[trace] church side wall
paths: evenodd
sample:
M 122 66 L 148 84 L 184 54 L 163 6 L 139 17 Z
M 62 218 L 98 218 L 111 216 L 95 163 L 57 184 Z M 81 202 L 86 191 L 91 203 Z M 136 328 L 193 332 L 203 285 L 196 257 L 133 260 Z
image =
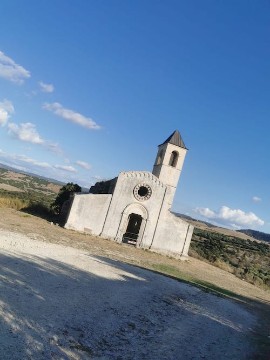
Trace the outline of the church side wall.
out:
M 101 233 L 110 203 L 112 196 L 111 194 L 76 194 L 74 198 L 68 219 L 65 228 L 66 228 L 98 235 Z
M 157 227 L 156 233 L 151 248 L 151 250 L 169 255 L 173 255 L 178 257 L 182 257 L 188 256 L 188 251 L 194 227 L 173 214 L 169 212 L 165 212 L 167 213 L 162 214 L 162 219 L 159 223 Z

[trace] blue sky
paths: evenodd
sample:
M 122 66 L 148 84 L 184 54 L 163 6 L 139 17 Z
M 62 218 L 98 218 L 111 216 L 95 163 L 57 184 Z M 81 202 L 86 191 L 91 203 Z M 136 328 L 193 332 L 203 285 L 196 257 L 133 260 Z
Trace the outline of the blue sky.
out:
M 175 129 L 179 130 L 189 149 L 172 210 L 233 228 L 252 228 L 270 233 L 269 153 L 270 109 L 270 1 L 234 0 L 133 1 L 119 0 L 111 1 L 69 0 L 39 1 L 2 0 L 0 6 L 1 15 L 0 30 L 0 162 L 66 182 L 72 181 L 88 187 L 99 179 L 108 179 L 125 170 L 152 170 L 157 148 Z

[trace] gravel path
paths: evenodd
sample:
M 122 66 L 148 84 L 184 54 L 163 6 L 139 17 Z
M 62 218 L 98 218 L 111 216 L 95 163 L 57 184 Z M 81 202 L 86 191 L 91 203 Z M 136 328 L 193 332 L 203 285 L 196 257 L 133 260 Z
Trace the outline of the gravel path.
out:
M 31 359 L 119 359 L 146 360 L 195 359 L 246 359 L 253 358 L 251 336 L 257 320 L 247 309 L 238 303 L 205 292 L 195 287 L 114 260 L 92 255 L 87 251 L 31 239 L 21 234 L 0 230 L 1 267 L 0 308 L 1 315 L 0 330 L 0 360 Z

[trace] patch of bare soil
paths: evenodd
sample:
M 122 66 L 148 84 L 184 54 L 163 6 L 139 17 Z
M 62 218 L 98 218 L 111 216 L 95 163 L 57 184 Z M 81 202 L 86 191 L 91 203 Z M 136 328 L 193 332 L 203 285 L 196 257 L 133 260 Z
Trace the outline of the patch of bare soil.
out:
M 21 189 L 11 185 L 2 183 L 0 185 L 0 189 L 8 191 L 19 192 L 23 192 L 25 191 Z
M 269 359 L 269 317 L 270 292 L 254 286 L 220 269 L 193 258 L 184 262 L 115 242 L 67 230 L 36 217 L 9 209 L 0 209 L 0 234 L 5 233 L 11 244 L 9 248 L 2 249 L 2 254 L 7 257 L 4 268 L 9 268 L 3 278 L 10 284 L 9 292 L 17 284 L 24 283 L 23 287 L 13 291 L 14 301 L 20 298 L 22 288 L 24 298 L 33 301 L 32 305 L 40 309 L 38 318 L 32 318 L 26 308 L 27 304 L 21 305 L 21 310 L 9 308 L 9 295 L 4 300 L 0 294 L 2 309 L 9 318 L 3 318 L 6 334 L 11 330 L 7 322 L 17 317 L 23 316 L 20 324 L 15 323 L 12 333 L 15 339 L 18 334 L 29 329 L 28 335 L 32 338 L 34 353 L 25 358 L 47 359 L 87 359 L 91 358 L 118 359 L 193 359 L 208 358 L 231 359 Z M 137 266 L 165 272 L 169 269 L 173 269 L 187 279 L 186 284 L 143 271 Z M 192 279 L 204 289 L 211 289 L 219 293 L 221 288 L 227 290 L 228 298 L 215 296 L 197 287 L 191 287 Z M 107 271 L 100 269 L 101 273 L 106 272 L 106 282 L 99 281 L 103 276 L 95 274 L 93 263 L 108 265 Z M 120 287 L 109 287 L 113 280 L 107 280 L 120 269 L 126 273 L 116 274 Z M 50 299 L 50 292 L 55 293 L 55 302 L 50 303 L 50 310 L 43 305 Z M 85 305 L 92 318 L 85 318 Z M 126 286 L 127 278 L 136 279 L 137 288 L 133 280 Z M 74 251 L 75 260 L 69 260 L 69 253 Z M 20 344 L 23 349 L 26 341 L 20 337 Z M 138 268 L 128 267 L 122 262 L 136 265 Z M 18 234 L 27 236 L 16 242 Z M 69 316 L 64 310 L 65 303 L 70 312 Z M 58 302 L 61 291 L 65 296 Z M 89 279 L 94 277 L 95 288 Z M 50 277 L 58 280 L 50 284 Z M 45 280 L 46 288 L 39 288 Z M 3 357 L 3 359 L 17 359 L 17 357 Z M 81 314 L 76 319 L 76 310 Z M 82 293 L 78 294 L 82 282 Z M 10 342 L 11 348 L 17 342 Z M 40 317 L 47 319 L 44 324 Z M 153 280 L 156 286 L 151 288 Z M 40 342 L 40 351 L 36 348 Z M 79 267 L 80 276 L 76 275 Z M 42 350 L 45 355 L 40 358 Z M 72 278 L 71 288 L 68 286 Z M 117 306 L 121 298 L 121 306 Z M 187 312 L 193 316 L 187 317 Z M 89 302 L 94 293 L 95 297 Z M 48 332 L 50 339 L 46 338 Z
M 24 181 L 21 179 L 25 179 L 27 176 L 23 174 L 10 171 L 5 172 L 7 173 L 2 174 L 2 177 L 7 179 L 21 181 L 19 180 Z
M 48 184 L 41 187 L 43 187 L 48 190 L 54 193 L 58 194 L 59 191 L 61 187 L 60 185 L 52 184 L 54 183 L 50 183 Z

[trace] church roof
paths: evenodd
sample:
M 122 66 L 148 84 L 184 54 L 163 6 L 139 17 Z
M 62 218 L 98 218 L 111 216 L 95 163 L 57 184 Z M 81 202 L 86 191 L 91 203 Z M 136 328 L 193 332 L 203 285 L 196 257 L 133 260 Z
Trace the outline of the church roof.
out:
M 175 130 L 161 145 L 168 143 L 178 146 L 182 148 L 187 149 L 180 134 L 178 130 Z

